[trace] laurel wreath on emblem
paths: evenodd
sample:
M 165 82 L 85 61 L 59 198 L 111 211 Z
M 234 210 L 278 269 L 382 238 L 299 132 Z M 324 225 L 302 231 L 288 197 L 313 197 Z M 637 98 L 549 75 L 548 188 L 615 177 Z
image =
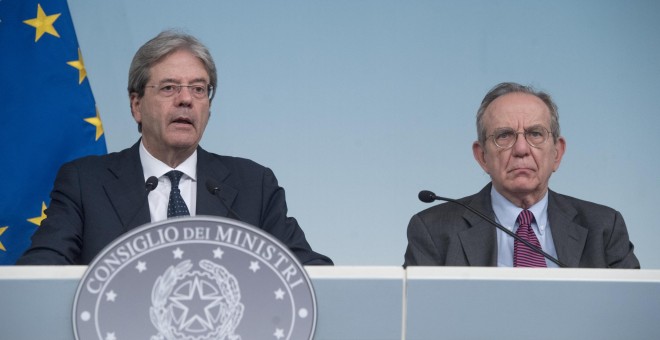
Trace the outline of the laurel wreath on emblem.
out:
M 187 340 L 209 340 L 213 339 L 222 340 L 241 340 L 240 336 L 234 333 L 243 315 L 244 305 L 240 302 L 241 294 L 236 278 L 223 267 L 209 260 L 200 260 L 199 265 L 205 272 L 196 271 L 190 272 L 193 266 L 190 260 L 185 260 L 175 266 L 168 267 L 164 274 L 158 277 L 152 290 L 150 313 L 151 322 L 160 333 L 151 337 L 151 340 L 172 340 L 176 339 Z M 217 314 L 213 325 L 216 329 L 205 334 L 198 335 L 184 334 L 173 325 L 175 317 L 171 306 L 168 302 L 179 282 L 191 277 L 208 277 L 214 282 L 219 294 L 216 308 Z

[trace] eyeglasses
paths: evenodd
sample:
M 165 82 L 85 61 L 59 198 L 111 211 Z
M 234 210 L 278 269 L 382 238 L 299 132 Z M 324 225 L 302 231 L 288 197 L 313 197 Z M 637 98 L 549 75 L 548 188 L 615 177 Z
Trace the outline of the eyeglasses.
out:
M 498 148 L 505 149 L 511 148 L 516 142 L 519 134 L 523 134 L 526 141 L 532 147 L 538 148 L 549 138 L 550 133 L 546 128 L 538 126 L 540 127 L 533 127 L 526 129 L 522 132 L 518 132 L 510 128 L 497 129 L 493 134 L 487 137 L 487 139 L 492 137 L 493 141 Z
M 212 98 L 214 89 L 212 85 L 208 84 L 195 84 L 191 85 L 169 84 L 165 84 L 161 85 L 147 85 L 144 87 L 156 88 L 159 96 L 164 98 L 168 98 L 180 93 L 183 87 L 188 88 L 192 96 L 197 99 L 201 99 Z

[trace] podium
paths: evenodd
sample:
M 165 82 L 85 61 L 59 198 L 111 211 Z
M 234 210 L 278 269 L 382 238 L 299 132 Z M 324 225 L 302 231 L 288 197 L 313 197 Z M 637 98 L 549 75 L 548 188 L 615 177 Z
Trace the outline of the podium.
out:
M 660 339 L 660 270 L 550 269 L 451 267 L 358 267 L 348 266 L 324 267 L 307 266 L 307 271 L 315 290 L 318 308 L 318 317 L 315 339 L 361 339 L 590 339 Z M 73 339 L 72 316 L 73 296 L 87 266 L 0 266 L 0 339 Z
M 660 339 L 660 270 L 568 269 L 513 268 L 478 268 L 456 267 L 434 268 L 410 268 L 407 272 L 407 339 L 439 339 L 441 334 L 445 339 Z

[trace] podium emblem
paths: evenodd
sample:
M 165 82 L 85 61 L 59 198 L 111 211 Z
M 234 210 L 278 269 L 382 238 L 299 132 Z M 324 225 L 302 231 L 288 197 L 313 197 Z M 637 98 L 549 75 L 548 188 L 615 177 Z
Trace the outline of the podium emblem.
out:
M 79 340 L 95 339 L 106 340 L 139 339 L 162 340 L 184 339 L 188 340 L 313 339 L 316 322 L 316 302 L 312 285 L 303 267 L 287 247 L 272 236 L 248 224 L 220 217 L 198 216 L 171 219 L 142 226 L 127 233 L 111 243 L 95 258 L 83 276 L 76 293 L 73 310 L 74 335 Z

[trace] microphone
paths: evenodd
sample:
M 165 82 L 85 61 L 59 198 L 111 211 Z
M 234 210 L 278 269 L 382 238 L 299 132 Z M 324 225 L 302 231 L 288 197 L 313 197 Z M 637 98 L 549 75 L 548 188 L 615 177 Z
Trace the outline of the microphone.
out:
M 130 221 L 132 222 L 142 209 L 147 202 L 148 204 L 148 197 L 149 193 L 153 191 L 158 185 L 158 178 L 154 176 L 151 176 L 146 180 L 145 185 L 145 194 L 143 203 L 133 216 Z
M 423 190 L 419 192 L 418 196 L 419 200 L 425 203 L 431 203 L 437 199 L 443 200 L 445 199 L 439 198 L 432 192 L 427 190 Z
M 218 197 L 222 205 L 227 209 L 231 216 L 233 214 L 233 218 L 242 222 L 244 221 L 224 200 L 223 198 L 218 195 L 218 194 L 221 190 L 219 183 L 214 179 L 213 178 L 209 178 L 206 182 L 206 187 L 209 192 L 213 195 Z
M 524 244 L 533 251 L 540 254 L 560 267 L 568 267 L 557 259 L 545 252 L 540 248 L 521 238 L 511 231 L 481 212 L 457 200 L 438 196 L 432 192 L 427 190 L 421 190 L 418 195 L 419 200 L 426 203 L 430 203 L 436 200 L 440 200 L 455 203 L 465 208 L 488 222 L 497 228 L 501 230 L 518 241 Z
M 155 189 L 158 185 L 158 178 L 154 176 L 150 176 L 146 181 L 145 185 L 146 195 L 148 196 L 149 193 Z

